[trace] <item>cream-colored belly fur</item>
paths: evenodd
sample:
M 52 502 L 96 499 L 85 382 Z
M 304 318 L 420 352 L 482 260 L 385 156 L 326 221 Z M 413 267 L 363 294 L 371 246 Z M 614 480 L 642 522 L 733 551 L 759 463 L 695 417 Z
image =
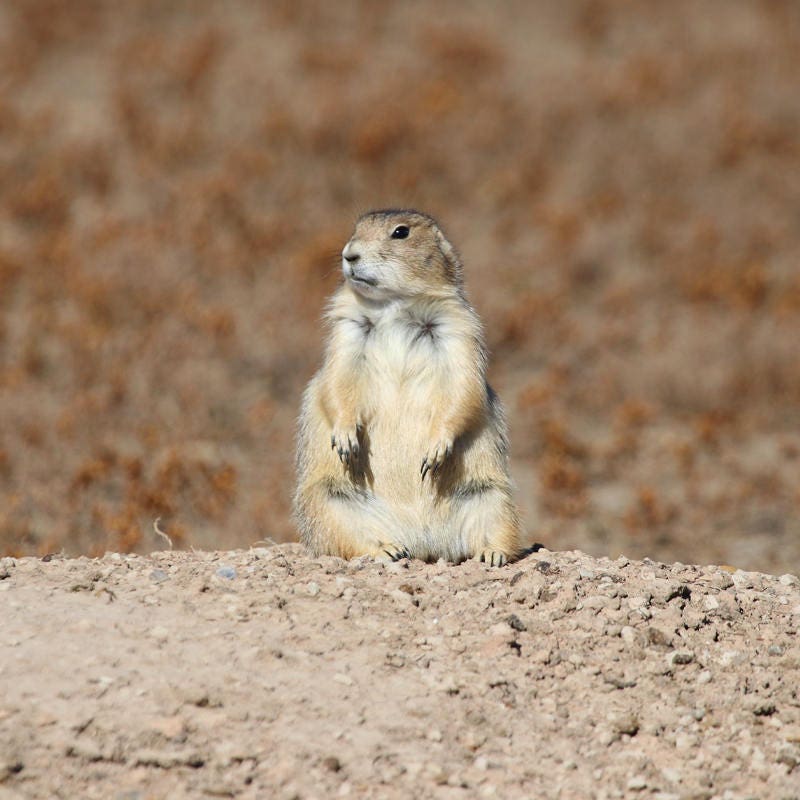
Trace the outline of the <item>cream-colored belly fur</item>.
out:
M 448 349 L 447 330 L 439 331 L 436 339 L 420 334 L 418 329 L 409 326 L 407 320 L 389 311 L 375 321 L 374 327 L 360 343 L 362 360 L 359 367 L 365 391 L 364 420 L 368 491 L 374 494 L 377 508 L 392 515 L 394 524 L 389 529 L 393 539 L 421 559 L 438 553 L 456 562 L 470 555 L 469 527 L 463 525 L 463 517 L 470 507 L 467 499 L 454 510 L 451 498 L 438 493 L 433 478 L 421 478 L 421 463 L 436 434 L 434 422 L 440 409 L 433 408 L 431 398 L 438 397 L 445 391 L 453 366 Z

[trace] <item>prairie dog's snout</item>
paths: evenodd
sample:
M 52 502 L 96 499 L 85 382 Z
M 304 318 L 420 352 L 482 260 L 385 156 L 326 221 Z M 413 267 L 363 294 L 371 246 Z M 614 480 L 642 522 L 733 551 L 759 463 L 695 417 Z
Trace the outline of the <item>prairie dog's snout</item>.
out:
M 366 294 L 372 294 L 371 290 L 379 284 L 375 268 L 366 263 L 367 259 L 362 258 L 364 248 L 363 243 L 358 243 L 353 236 L 342 250 L 342 270 L 345 277 L 356 290 Z
M 346 279 L 351 279 L 354 274 L 354 270 L 357 263 L 360 259 L 360 254 L 354 246 L 351 239 L 345 246 L 342 252 L 342 270 Z
M 355 264 L 361 257 L 357 247 L 353 243 L 351 239 L 345 246 L 342 252 L 342 256 L 344 261 L 351 265 Z

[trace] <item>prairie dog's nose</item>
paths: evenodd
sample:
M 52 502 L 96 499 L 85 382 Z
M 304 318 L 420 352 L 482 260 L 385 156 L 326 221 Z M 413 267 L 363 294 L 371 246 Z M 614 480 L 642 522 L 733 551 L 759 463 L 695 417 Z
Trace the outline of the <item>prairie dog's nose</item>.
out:
M 357 251 L 357 249 L 353 246 L 352 242 L 348 242 L 342 252 L 342 256 L 348 263 L 353 264 L 359 260 L 360 255 Z

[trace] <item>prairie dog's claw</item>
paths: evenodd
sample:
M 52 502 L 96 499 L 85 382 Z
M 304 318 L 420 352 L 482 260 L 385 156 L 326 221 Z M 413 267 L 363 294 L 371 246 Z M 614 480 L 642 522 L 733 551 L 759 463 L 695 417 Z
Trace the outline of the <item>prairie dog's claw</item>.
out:
M 453 441 L 450 439 L 443 439 L 436 443 L 427 454 L 423 460 L 420 469 L 421 480 L 423 481 L 428 473 L 432 475 L 436 474 L 439 469 L 447 458 L 451 456 L 453 452 Z
M 403 559 L 412 559 L 413 557 L 405 546 L 396 545 L 391 543 L 383 543 L 380 546 L 382 552 L 393 562 Z
M 331 436 L 331 449 L 335 449 L 342 464 L 348 465 L 357 460 L 360 450 L 356 429 L 349 430 L 335 429 Z
M 476 560 L 484 563 L 488 566 L 495 567 L 501 567 L 508 563 L 508 556 L 503 552 L 486 548 L 475 556 Z

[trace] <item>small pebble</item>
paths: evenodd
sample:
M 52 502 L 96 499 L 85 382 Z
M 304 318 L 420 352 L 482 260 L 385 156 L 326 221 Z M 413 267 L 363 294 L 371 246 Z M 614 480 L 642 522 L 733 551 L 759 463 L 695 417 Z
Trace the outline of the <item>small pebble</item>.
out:
M 740 651 L 732 650 L 725 650 L 718 658 L 720 665 L 725 668 L 744 663 L 747 659 L 747 656 Z
M 507 619 L 507 624 L 514 630 L 520 632 L 527 630 L 527 626 L 521 621 L 517 615 L 511 614 Z
M 676 736 L 675 743 L 676 749 L 683 750 L 689 750 L 694 748 L 698 743 L 697 737 L 689 734 L 680 734 Z
M 671 638 L 662 630 L 654 627 L 647 628 L 646 634 L 648 643 L 652 646 L 655 647 L 667 648 L 671 646 L 672 642 Z
M 732 576 L 732 580 L 736 589 L 753 588 L 754 584 L 753 578 L 751 573 L 740 570 L 737 570 Z
M 24 767 L 24 763 L 19 759 L 14 756 L 6 755 L 0 757 L 0 784 L 2 783 L 10 777 L 23 771 Z
M 800 764 L 800 754 L 795 748 L 785 745 L 779 749 L 776 759 L 777 763 L 784 764 L 792 771 Z
M 777 709 L 774 703 L 768 702 L 761 702 L 756 704 L 752 710 L 755 716 L 764 717 L 771 716 L 777 712 Z
M 785 741 L 800 744 L 800 725 L 787 725 L 781 729 L 781 736 Z
M 149 630 L 149 635 L 155 639 L 159 641 L 166 641 L 169 637 L 169 630 L 162 626 L 156 626 Z
M 633 627 L 629 626 L 622 626 L 620 633 L 621 638 L 628 644 L 632 644 L 637 640 L 637 635 L 636 631 Z
M 638 775 L 630 778 L 627 783 L 627 787 L 629 790 L 638 791 L 645 789 L 647 786 L 647 782 L 644 776 Z
M 438 785 L 443 785 L 447 783 L 449 777 L 443 766 L 437 762 L 429 762 L 423 767 L 422 776 L 426 779 L 433 782 Z
M 621 737 L 619 733 L 605 726 L 598 726 L 595 736 L 596 740 L 601 746 L 608 747 L 620 739 Z
M 165 571 L 160 569 L 155 569 L 151 571 L 149 576 L 150 580 L 156 583 L 160 583 L 169 579 L 169 577 Z
M 234 567 L 230 565 L 221 565 L 216 571 L 216 576 L 227 580 L 231 580 L 236 578 L 237 573 Z
M 711 582 L 713 587 L 723 590 L 730 588 L 734 585 L 729 573 L 721 572 L 714 576 Z
M 594 610 L 599 610 L 607 607 L 611 605 L 611 599 L 602 595 L 592 595 L 585 598 L 581 601 L 582 608 Z
M 719 602 L 716 597 L 712 595 L 708 595 L 703 598 L 703 606 L 705 610 L 709 611 L 713 611 L 719 609 Z
M 686 665 L 692 663 L 694 660 L 694 653 L 687 650 L 679 650 L 668 654 L 667 659 L 669 666 Z
M 639 730 L 640 725 L 636 714 L 623 712 L 623 713 L 614 714 L 610 715 L 609 720 L 614 730 L 621 734 L 626 734 L 633 737 Z
M 661 773 L 666 780 L 671 783 L 679 783 L 682 779 L 682 775 L 680 770 L 676 768 L 672 767 L 666 767 L 661 770 Z

